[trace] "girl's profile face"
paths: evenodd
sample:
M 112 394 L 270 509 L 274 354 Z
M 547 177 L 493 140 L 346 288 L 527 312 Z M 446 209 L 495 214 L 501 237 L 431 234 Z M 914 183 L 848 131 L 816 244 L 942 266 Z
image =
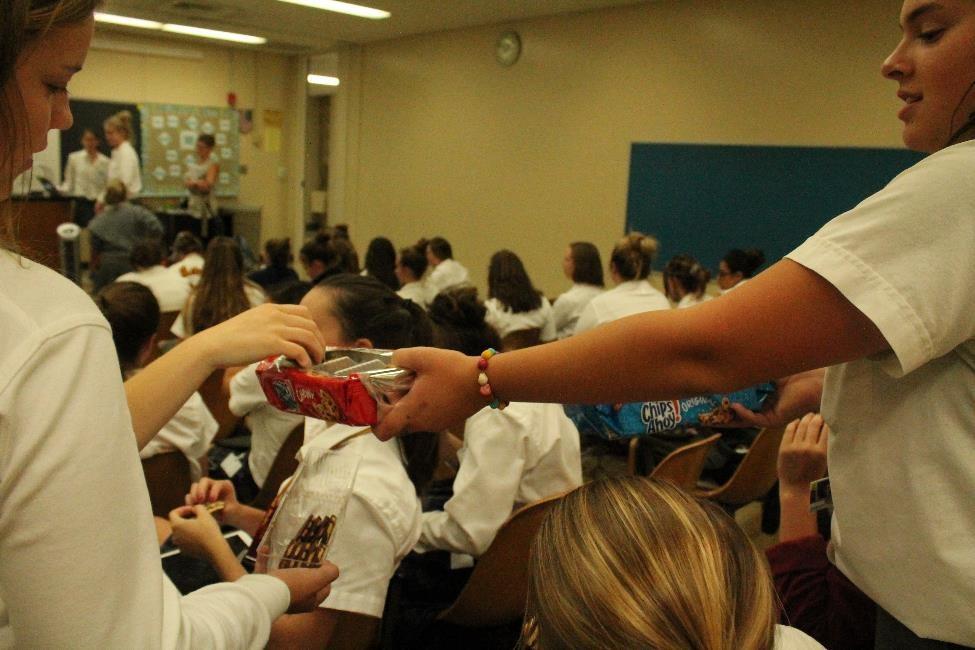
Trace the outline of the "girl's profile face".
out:
M 562 262 L 563 272 L 567 278 L 572 279 L 574 272 L 574 259 L 573 259 L 571 247 L 566 249 Z
M 719 270 L 717 276 L 717 283 L 721 290 L 728 290 L 734 286 L 743 279 L 741 273 L 732 273 L 727 263 L 722 260 L 719 264 Z
M 106 140 L 110 147 L 114 148 L 117 147 L 125 141 L 120 131 L 110 126 L 105 126 L 104 131 Z
M 900 22 L 904 36 L 882 65 L 882 75 L 899 83 L 897 96 L 905 103 L 897 117 L 904 123 L 903 139 L 908 148 L 924 152 L 934 152 L 944 147 L 955 133 L 967 122 L 970 115 L 975 109 L 975 0 L 905 0 L 901 11 Z
M 54 28 L 32 43 L 20 56 L 12 79 L 17 88 L 9 87 L 2 90 L 16 112 L 18 137 L 27 136 L 27 142 L 13 141 L 10 155 L 14 169 L 3 171 L 2 178 L 10 178 L 10 170 L 16 176 L 32 165 L 32 155 L 45 149 L 47 145 L 47 132 L 52 129 L 66 129 L 72 125 L 72 117 L 68 104 L 67 86 L 71 79 L 83 66 L 94 29 L 94 19 L 76 25 Z M 8 194 L 9 188 L 0 187 L 0 196 Z M 22 99 L 23 114 L 19 113 L 21 106 L 17 91 Z

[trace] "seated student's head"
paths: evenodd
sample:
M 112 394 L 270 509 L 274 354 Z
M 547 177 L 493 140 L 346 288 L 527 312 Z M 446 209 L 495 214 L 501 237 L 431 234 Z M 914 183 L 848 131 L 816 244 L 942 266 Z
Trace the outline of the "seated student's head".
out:
M 451 244 L 445 238 L 437 236 L 431 239 L 426 242 L 425 252 L 430 266 L 436 267 L 440 262 L 453 258 Z
M 417 246 L 411 246 L 400 250 L 395 269 L 396 276 L 402 286 L 410 283 L 418 281 L 422 278 L 429 264 L 424 249 Z
M 428 307 L 428 314 L 434 325 L 434 346 L 459 351 L 469 356 L 477 356 L 488 348 L 501 349 L 501 341 L 496 331 L 485 322 L 486 308 L 478 298 L 477 291 L 475 287 L 456 287 L 446 289 L 438 294 Z
M 310 312 L 328 346 L 392 349 L 417 346 L 430 346 L 433 341 L 431 321 L 420 306 L 399 296 L 395 292 L 375 278 L 352 274 L 338 274 L 326 278 L 313 287 L 301 302 Z M 432 433 L 416 433 L 398 439 L 406 457 L 407 472 L 419 492 L 431 478 L 436 461 L 437 434 Z
M 307 274 L 314 281 L 320 280 L 331 275 L 342 273 L 342 260 L 339 252 L 335 245 L 335 240 L 329 232 L 319 232 L 314 238 L 306 242 L 299 251 L 299 259 Z
M 284 238 L 280 239 L 270 239 L 265 242 L 264 251 L 266 263 L 272 267 L 280 269 L 285 269 L 291 266 L 293 259 L 291 248 L 290 238 Z
M 772 650 L 777 613 L 773 585 L 764 559 L 733 520 L 712 503 L 697 499 L 669 483 L 646 478 L 628 477 L 591 482 L 573 491 L 552 507 L 533 542 L 529 570 L 529 590 L 524 641 L 542 650 L 585 648 L 654 648 L 665 650 L 704 648 L 711 650 Z
M 279 304 L 300 304 L 304 297 L 313 286 L 310 282 L 298 280 L 292 280 L 274 285 L 269 291 L 269 298 L 272 303 Z
M 679 254 L 670 259 L 663 270 L 665 295 L 672 301 L 678 302 L 686 295 L 703 296 L 710 278 L 710 272 L 705 268 L 692 256 L 685 254 Z
M 138 271 L 146 270 L 156 266 L 161 265 L 165 256 L 162 242 L 157 239 L 146 239 L 138 241 L 134 244 L 130 252 L 129 260 L 132 267 Z
M 589 242 L 573 242 L 568 246 L 563 259 L 563 272 L 574 284 L 587 284 L 602 287 L 604 284 L 602 264 L 599 252 L 595 245 Z
M 110 325 L 123 376 L 141 368 L 150 357 L 160 319 L 160 309 L 157 300 L 149 288 L 141 284 L 133 282 L 115 282 L 102 289 L 95 297 L 96 303 Z
M 633 232 L 620 239 L 614 247 L 610 258 L 609 267 L 611 275 L 617 284 L 622 282 L 646 279 L 652 270 L 652 264 L 659 248 L 659 243 L 655 238 L 638 232 Z
M 751 278 L 764 263 L 765 259 L 763 251 L 756 249 L 731 249 L 719 263 L 719 270 L 717 276 L 718 285 L 723 290 L 730 289 L 744 280 Z
M 488 298 L 495 298 L 506 308 L 516 313 L 532 311 L 541 307 L 541 295 L 534 287 L 520 258 L 513 252 L 509 250 L 501 250 L 492 255 L 489 263 L 488 276 Z
M 200 239 L 190 231 L 184 231 L 177 233 L 172 245 L 172 251 L 171 262 L 178 262 L 188 255 L 195 253 L 201 256 L 204 250 L 203 245 Z
M 378 279 L 391 288 L 395 290 L 399 288 L 400 283 L 395 272 L 396 264 L 396 251 L 391 241 L 384 237 L 376 237 L 369 242 L 365 257 L 365 270 L 369 275 Z
M 107 205 L 112 206 L 117 205 L 125 201 L 127 197 L 127 192 L 126 187 L 122 181 L 117 179 L 112 179 L 106 186 L 104 200 Z

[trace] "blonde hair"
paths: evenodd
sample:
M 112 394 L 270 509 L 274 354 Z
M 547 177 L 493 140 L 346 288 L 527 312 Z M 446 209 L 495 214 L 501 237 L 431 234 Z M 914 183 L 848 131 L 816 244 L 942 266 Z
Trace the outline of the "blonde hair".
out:
M 653 262 L 659 248 L 659 243 L 657 239 L 639 232 L 632 232 L 619 240 L 614 247 L 609 263 L 624 280 L 643 279 L 647 278 L 651 271 Z
M 106 130 L 111 129 L 119 132 L 123 136 L 125 140 L 132 140 L 133 128 L 132 123 L 133 117 L 131 112 L 127 110 L 121 110 L 111 116 L 104 121 L 103 126 Z
M 107 205 L 116 205 L 126 200 L 127 196 L 127 191 L 126 187 L 122 181 L 118 179 L 113 179 L 107 183 L 105 190 L 105 195 L 104 200 Z
M 578 648 L 636 648 L 718 650 L 767 650 L 773 648 L 776 608 L 771 580 L 765 560 L 731 518 L 713 504 L 696 499 L 671 484 L 652 479 L 630 477 L 592 482 L 577 489 L 556 504 L 546 517 L 533 544 L 530 559 L 527 616 L 521 644 L 546 650 Z

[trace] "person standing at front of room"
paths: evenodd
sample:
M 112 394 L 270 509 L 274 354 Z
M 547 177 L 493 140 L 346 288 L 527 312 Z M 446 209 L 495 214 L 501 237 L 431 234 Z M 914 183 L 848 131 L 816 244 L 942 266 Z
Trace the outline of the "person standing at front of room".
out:
M 755 414 L 735 406 L 744 423 L 760 425 L 784 424 L 807 411 L 821 409 L 830 430 L 829 467 L 834 501 L 833 538 L 836 566 L 878 605 L 877 648 L 951 648 L 950 643 L 975 646 L 975 385 L 975 320 L 972 316 L 975 271 L 975 0 L 904 0 L 900 17 L 902 38 L 882 65 L 883 76 L 897 83 L 904 142 L 909 148 L 931 154 L 849 211 L 835 218 L 782 260 L 727 294 L 691 308 L 640 314 L 555 343 L 498 355 L 480 372 L 477 359 L 441 349 L 400 351 L 392 363 L 418 371 L 414 386 L 374 430 L 383 437 L 406 430 L 438 430 L 482 408 L 493 397 L 509 401 L 616 402 L 668 399 L 733 390 L 780 377 L 778 397 L 765 412 Z M 476 379 L 483 371 L 492 397 L 481 396 Z
M 184 180 L 184 185 L 188 191 L 187 210 L 195 219 L 200 220 L 201 227 L 199 231 L 205 239 L 223 234 L 222 222 L 217 218 L 217 206 L 215 189 L 219 178 L 219 164 L 214 158 L 212 153 L 215 146 L 215 140 L 212 135 L 204 133 L 198 136 L 195 147 L 196 161 L 188 164 Z
M 59 187 L 59 191 L 75 198 L 74 222 L 85 228 L 94 216 L 95 201 L 105 191 L 110 159 L 99 151 L 99 139 L 91 129 L 85 129 L 81 139 L 82 149 L 69 154 L 67 161 L 63 183 Z
M 126 188 L 126 196 L 131 200 L 136 198 L 142 191 L 141 169 L 139 156 L 131 142 L 134 136 L 132 119 L 132 114 L 125 109 L 114 114 L 103 122 L 103 127 L 106 139 L 112 149 L 107 180 L 120 180 Z

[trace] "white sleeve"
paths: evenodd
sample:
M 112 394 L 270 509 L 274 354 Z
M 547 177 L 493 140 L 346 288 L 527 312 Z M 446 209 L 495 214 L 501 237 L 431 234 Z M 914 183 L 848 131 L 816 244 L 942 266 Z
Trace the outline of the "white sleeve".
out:
M 467 423 L 460 467 L 453 483 L 453 495 L 446 503 L 442 512 L 427 512 L 423 514 L 421 536 L 416 550 L 423 552 L 438 549 L 480 556 L 487 550 L 502 524 L 511 514 L 525 465 L 525 426 L 509 412 L 510 408 L 503 411 L 484 409 L 468 419 Z
M 191 599 L 179 600 L 162 572 L 150 506 L 111 336 L 106 325 L 92 325 L 90 317 L 68 316 L 53 327 L 42 328 L 0 360 L 0 596 L 17 647 L 178 648 L 180 640 L 205 640 L 206 647 L 224 647 L 241 639 L 240 647 L 258 647 L 266 642 L 270 621 L 287 608 L 287 586 L 254 589 L 251 584 L 228 585 L 217 594 L 200 594 Z
M 975 269 L 971 251 L 975 236 L 975 183 L 975 142 L 969 142 L 935 153 L 895 178 L 889 185 L 848 212 L 834 219 L 787 256 L 825 278 L 877 326 L 894 352 L 878 359 L 889 374 L 901 377 L 934 358 L 939 358 L 975 336 L 975 320 L 971 316 L 972 297 L 975 293 Z
M 199 459 L 205 455 L 219 428 L 218 424 L 206 406 L 198 392 L 194 392 L 187 401 L 140 452 L 140 457 L 144 459 L 169 450 L 178 450 L 188 458 L 194 470 L 194 480 L 199 480 Z
M 57 187 L 61 192 L 69 195 L 73 195 L 75 191 L 75 178 L 76 174 L 75 165 L 76 158 L 70 155 L 69 154 L 65 171 L 65 175 L 62 183 Z
M 561 294 L 552 306 L 553 312 L 553 321 L 558 334 L 563 334 L 572 319 L 574 305 L 570 305 L 568 300 L 564 299 L 567 294 Z
M 230 387 L 229 410 L 238 417 L 243 417 L 259 406 L 267 404 L 267 400 L 256 374 L 257 363 L 253 363 L 238 372 L 231 378 Z
M 118 170 L 119 174 L 119 178 L 125 186 L 127 191 L 127 198 L 131 199 L 136 197 L 140 194 L 142 189 L 141 172 L 138 155 L 133 148 L 130 144 L 122 153 Z
M 574 334 L 579 334 L 594 328 L 599 324 L 598 321 L 597 313 L 592 301 L 582 310 L 582 311 L 577 321 Z
M 544 320 L 540 335 L 540 340 L 544 342 L 553 341 L 556 337 L 556 328 L 553 309 L 551 304 L 546 297 L 542 297 L 542 313 Z

